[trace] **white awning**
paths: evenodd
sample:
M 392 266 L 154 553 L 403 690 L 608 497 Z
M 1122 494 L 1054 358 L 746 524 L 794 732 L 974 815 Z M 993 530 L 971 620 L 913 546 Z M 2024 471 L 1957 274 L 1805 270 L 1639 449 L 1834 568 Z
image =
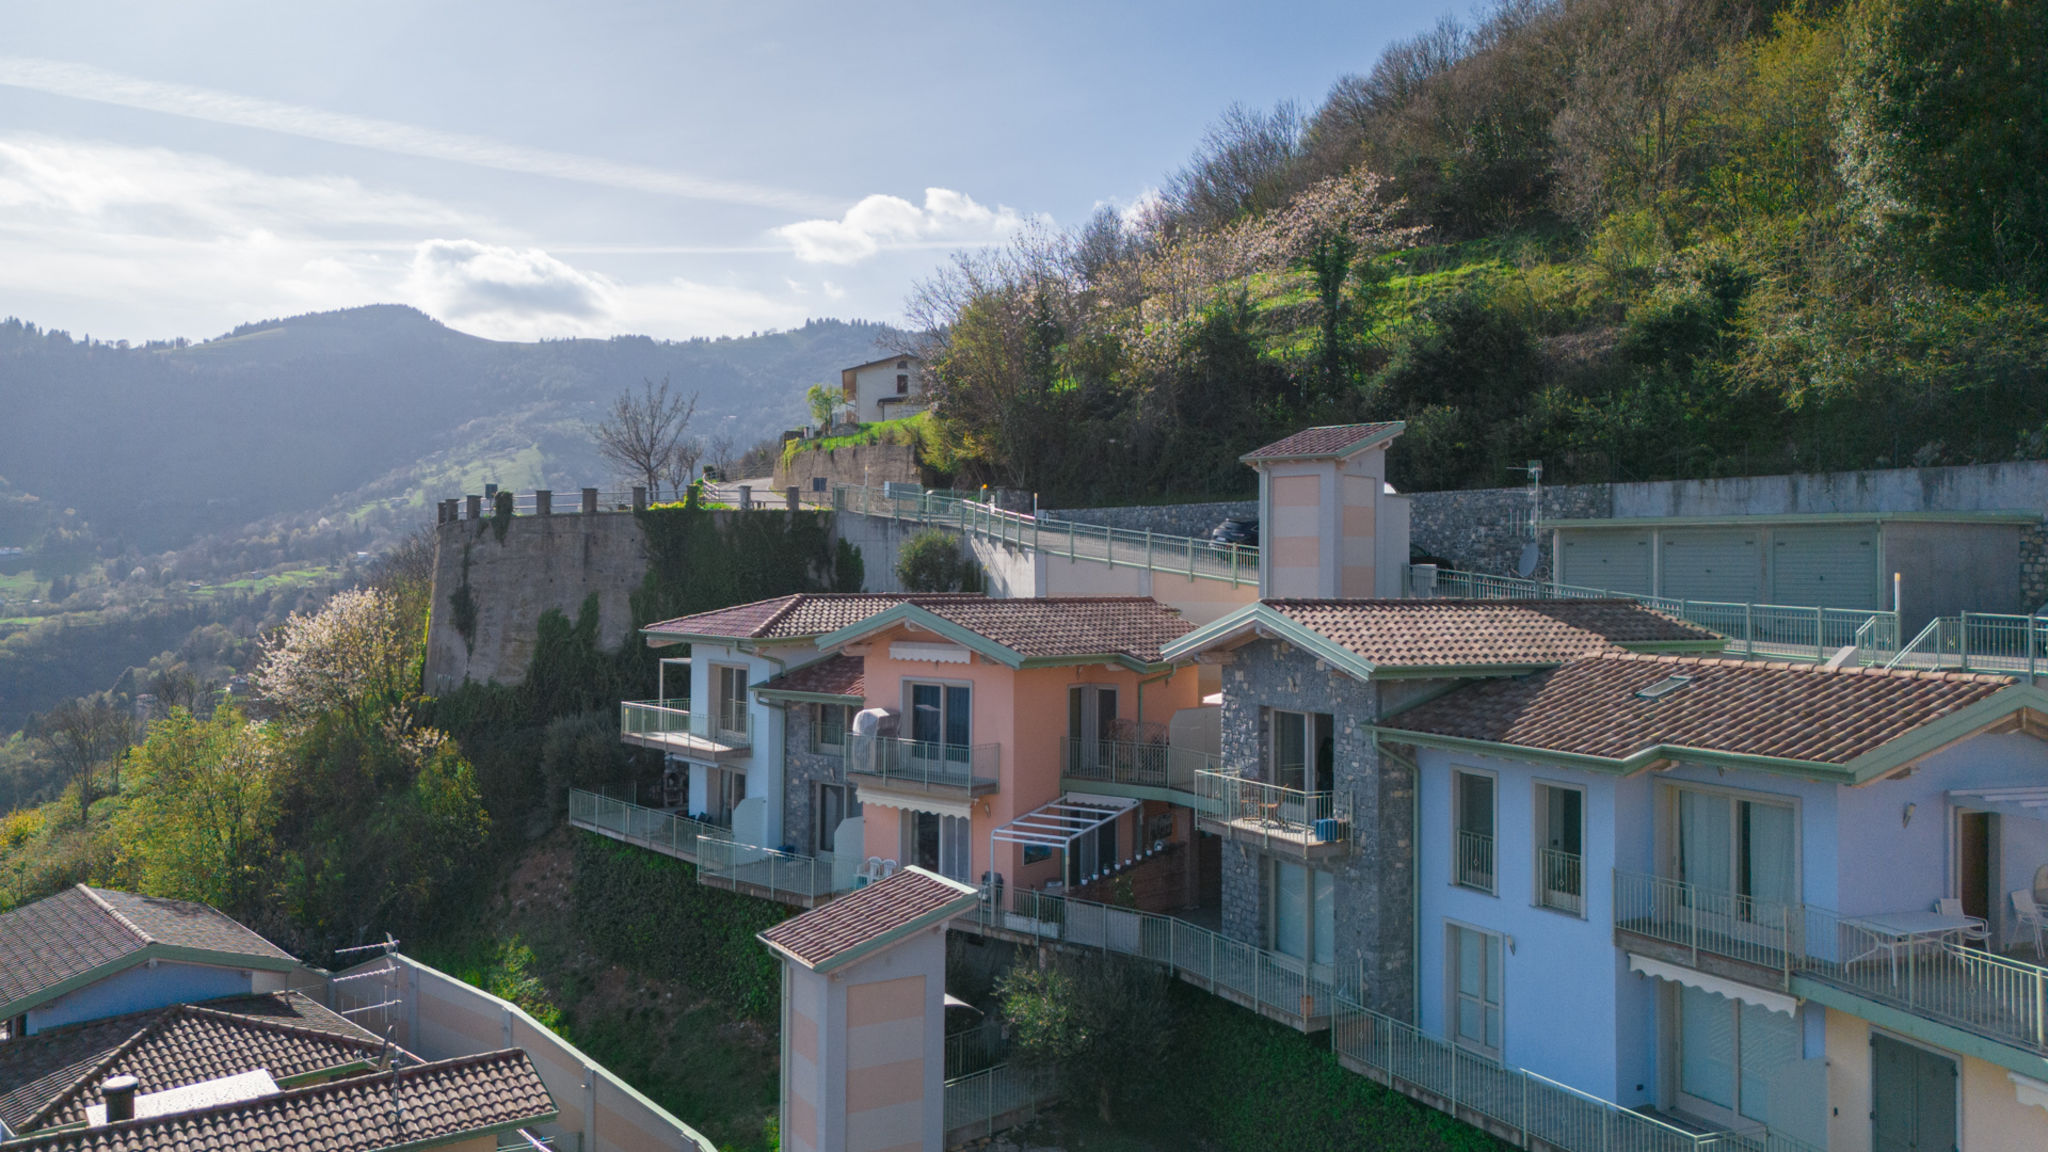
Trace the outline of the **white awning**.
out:
M 1946 794 L 1954 807 L 1997 813 L 2001 815 L 2037 821 L 2048 821 L 2048 787 L 2015 787 L 1969 790 L 1951 790 Z
M 1786 993 L 1759 988 L 1729 979 L 1708 974 L 1689 968 L 1629 953 L 1628 957 L 1631 970 L 1659 979 L 1673 982 L 1791 1016 L 1796 1012 L 1798 999 Z

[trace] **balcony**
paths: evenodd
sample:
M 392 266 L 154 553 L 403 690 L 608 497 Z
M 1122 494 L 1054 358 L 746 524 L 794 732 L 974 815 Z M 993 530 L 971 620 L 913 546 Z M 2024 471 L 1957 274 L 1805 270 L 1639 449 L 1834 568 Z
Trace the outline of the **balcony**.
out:
M 722 840 L 730 838 L 731 830 L 666 811 L 645 807 L 627 800 L 579 789 L 571 789 L 568 796 L 568 812 L 570 825 L 693 863 L 697 863 L 699 842 L 705 839 Z
M 1274 853 L 1307 860 L 1328 858 L 1349 851 L 1349 805 L 1339 805 L 1336 792 L 1310 792 L 1245 778 L 1227 772 L 1199 770 L 1195 773 L 1198 823 L 1203 830 Z
M 1063 745 L 1063 784 L 1071 790 L 1089 790 L 1140 799 L 1161 799 L 1194 806 L 1198 772 L 1222 773 L 1220 759 L 1209 753 L 1162 743 L 1068 738 Z
M 999 790 L 1000 746 L 996 744 L 960 745 L 901 739 L 853 737 L 846 744 L 845 772 L 861 779 L 861 787 L 966 800 Z
M 1616 871 L 1613 926 L 1618 947 L 1756 985 L 1782 988 L 1858 1015 L 1857 1002 L 1873 1003 L 1953 1030 L 1989 1039 L 2037 1057 L 2048 1057 L 2048 968 L 1970 947 L 1938 929 L 1916 929 L 1904 915 L 1848 916 L 1811 905 L 1770 902 L 1701 888 L 1673 879 Z M 1953 1037 L 1929 1035 L 1931 1042 L 1953 1043 Z
M 841 859 L 830 853 L 807 856 L 726 840 L 701 839 L 697 851 L 698 882 L 800 907 L 811 907 L 854 888 L 858 858 Z
M 620 724 L 621 739 L 627 743 L 704 762 L 718 763 L 745 758 L 752 751 L 751 715 L 745 708 L 720 707 L 715 714 L 692 712 L 688 701 L 662 701 L 629 701 L 621 703 Z

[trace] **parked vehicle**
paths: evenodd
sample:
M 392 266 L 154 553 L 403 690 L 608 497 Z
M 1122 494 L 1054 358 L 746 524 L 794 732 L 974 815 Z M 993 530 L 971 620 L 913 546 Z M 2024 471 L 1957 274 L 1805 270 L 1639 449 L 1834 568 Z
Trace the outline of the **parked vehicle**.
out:
M 1257 518 L 1231 518 L 1223 521 L 1211 531 L 1209 538 L 1213 543 L 1254 546 L 1259 544 L 1259 522 Z

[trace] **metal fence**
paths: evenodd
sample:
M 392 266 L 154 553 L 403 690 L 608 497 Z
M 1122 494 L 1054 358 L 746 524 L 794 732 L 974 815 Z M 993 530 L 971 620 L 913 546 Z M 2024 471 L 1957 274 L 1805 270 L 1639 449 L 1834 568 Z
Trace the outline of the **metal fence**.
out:
M 1436 575 L 1437 596 L 1478 599 L 1628 599 L 1707 629 L 1727 638 L 1729 654 L 1824 661 L 1842 647 L 1855 646 L 1860 664 L 1882 663 L 1900 650 L 1897 613 L 1887 610 L 1848 609 L 1682 599 L 1598 589 L 1510 577 L 1442 569 Z
M 1810 1146 L 1759 1127 L 1744 1131 L 1697 1133 L 1601 1099 L 1426 1034 L 1414 1027 L 1340 997 L 1331 1031 L 1332 1047 L 1347 1065 L 1462 1117 L 1478 1116 L 1520 1135 L 1523 1146 L 1532 1138 L 1568 1152 L 1704 1152 L 1720 1148 L 1733 1152 L 1819 1152 Z
M 751 745 L 752 714 L 743 708 L 721 708 L 718 716 L 691 711 L 689 701 L 688 700 L 621 701 L 620 735 L 647 738 L 678 737 L 694 737 L 717 742 L 732 748 L 745 748 Z
M 1047 1069 L 1026 1070 L 1008 1063 L 948 1080 L 944 1084 L 945 1145 L 951 1147 L 972 1140 L 986 1138 L 1035 1116 L 1039 1108 L 1054 1099 L 1054 1078 Z
M 2048 664 L 2048 617 L 2037 615 L 2024 616 L 1965 612 L 1954 617 L 1935 617 L 1885 664 L 1887 668 L 1950 669 L 2023 675 L 2031 679 Z
M 1538 867 L 1539 901 L 1544 907 L 1583 916 L 1585 899 L 1583 859 L 1579 854 L 1556 849 L 1544 848 L 1538 850 Z
M 1495 838 L 1489 834 L 1460 830 L 1455 833 L 1456 884 L 1493 894 L 1496 885 L 1495 850 Z
M 1195 781 L 1199 772 L 1222 773 L 1220 756 L 1164 743 L 1069 738 L 1065 741 L 1063 775 L 1077 780 L 1126 786 L 1156 788 L 1186 794 L 1188 806 L 1199 806 Z
M 1217 543 L 1209 540 L 1049 519 L 1006 510 L 949 493 L 892 494 L 865 486 L 840 486 L 834 489 L 833 506 L 836 510 L 953 528 L 1057 557 L 1146 569 L 1156 572 L 1229 582 L 1233 586 L 1258 582 L 1258 547 Z
M 730 839 L 729 829 L 598 793 L 571 788 L 568 799 L 569 820 L 572 825 L 594 831 L 693 863 L 697 862 L 700 843 Z
M 1312 792 L 1245 778 L 1229 772 L 1201 770 L 1196 773 L 1197 812 L 1228 823 L 1240 832 L 1301 842 L 1337 841 L 1348 837 L 1350 810 L 1337 793 L 1326 791 Z
M 1000 745 L 995 743 L 966 745 L 854 735 L 845 744 L 845 769 L 852 774 L 878 777 L 890 783 L 965 790 L 974 793 L 995 790 L 999 784 Z
M 721 838 L 706 837 L 697 848 L 698 882 L 721 887 L 749 889 L 749 893 L 788 903 L 809 904 L 853 889 L 858 859 L 842 859 L 830 853 L 807 856 Z

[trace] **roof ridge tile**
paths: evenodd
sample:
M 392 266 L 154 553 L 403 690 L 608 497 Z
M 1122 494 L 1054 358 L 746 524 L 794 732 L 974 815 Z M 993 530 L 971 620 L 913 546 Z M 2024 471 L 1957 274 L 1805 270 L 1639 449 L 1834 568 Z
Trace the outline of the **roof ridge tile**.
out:
M 85 884 L 81 883 L 77 886 L 101 909 L 121 925 L 126 928 L 147 945 L 155 944 L 157 941 L 101 896 L 98 891 Z

